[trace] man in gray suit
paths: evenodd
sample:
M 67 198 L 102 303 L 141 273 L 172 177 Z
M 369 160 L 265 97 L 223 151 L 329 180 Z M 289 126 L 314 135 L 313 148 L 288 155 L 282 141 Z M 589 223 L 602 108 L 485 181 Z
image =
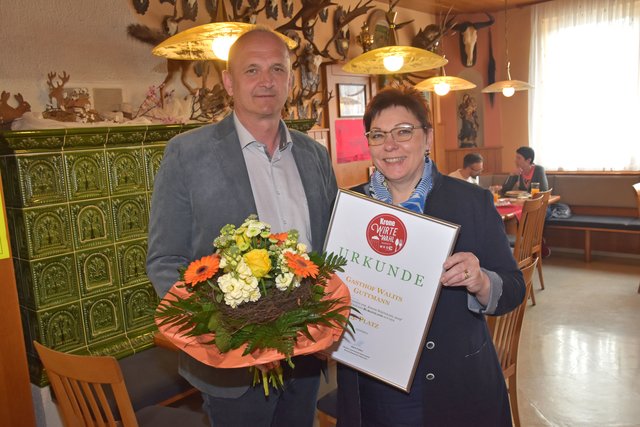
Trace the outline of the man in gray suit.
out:
M 241 36 L 231 48 L 227 69 L 222 73 L 225 90 L 234 98 L 234 113 L 214 125 L 208 125 L 177 136 L 168 143 L 161 166 L 155 179 L 150 218 L 147 272 L 160 297 L 164 296 L 178 277 L 178 268 L 212 252 L 212 241 L 226 223 L 239 225 L 250 213 L 258 213 L 259 219 L 272 225 L 273 233 L 297 228 L 302 242 L 317 251 L 322 250 L 337 186 L 328 153 L 321 145 L 302 133 L 287 129 L 280 116 L 293 82 L 289 52 L 281 38 L 266 28 L 259 28 Z M 274 426 L 313 426 L 321 362 L 313 356 L 293 358 L 296 368 L 292 371 L 286 365 L 284 390 L 272 390 L 269 397 L 265 397 L 262 387 L 252 387 L 248 369 L 214 369 L 181 352 L 180 359 L 180 374 L 201 391 L 210 420 L 215 427 Z

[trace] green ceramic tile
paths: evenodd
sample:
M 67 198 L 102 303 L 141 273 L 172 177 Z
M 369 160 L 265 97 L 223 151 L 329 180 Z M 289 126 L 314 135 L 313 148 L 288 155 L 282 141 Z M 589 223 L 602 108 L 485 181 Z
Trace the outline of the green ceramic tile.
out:
M 24 306 L 30 297 L 31 291 L 33 287 L 27 274 L 26 280 L 22 275 L 22 269 L 21 264 L 23 261 L 16 257 L 12 257 L 12 261 L 18 296 L 18 300 L 19 304 Z
M 26 306 L 31 309 L 37 310 L 76 301 L 79 296 L 79 289 L 73 253 L 61 256 L 52 257 L 36 261 L 22 261 L 20 265 L 23 281 L 31 286 L 31 292 L 24 295 Z
M 17 165 L 17 160 L 15 156 L 10 156 L 6 157 L 3 157 L 2 169 L 3 189 L 5 197 L 5 204 L 7 208 L 13 207 L 17 208 L 22 207 L 22 203 L 20 193 L 21 188 L 20 183 L 20 176 Z
M 114 245 L 107 246 L 90 250 L 76 252 L 75 257 L 81 295 L 85 296 L 117 290 L 119 281 L 117 270 Z
M 74 128 L 67 130 L 67 134 L 65 137 L 64 146 L 65 150 L 76 148 L 97 147 L 101 147 L 106 144 L 107 138 L 106 128 Z
M 148 212 L 146 195 L 143 193 L 135 196 L 115 197 L 111 199 L 112 216 L 113 218 L 116 241 L 143 237 L 147 236 Z
M 142 328 L 135 330 L 128 331 L 127 334 L 130 343 L 136 352 L 142 351 L 149 348 L 154 346 L 154 336 L 157 331 L 156 325 L 148 325 Z
M 3 186 L 3 194 L 4 202 L 6 207 L 12 207 L 16 206 L 16 195 L 14 189 L 13 182 L 16 182 L 15 178 L 11 179 L 9 176 L 9 172 L 7 169 L 6 160 L 7 162 L 7 156 L 0 156 L 0 176 L 4 185 Z
M 182 132 L 182 125 L 164 125 L 162 126 L 150 126 L 148 127 L 145 139 L 145 144 L 153 143 L 158 142 L 167 142 L 173 137 Z
M 121 296 L 118 291 L 104 293 L 81 300 L 83 320 L 87 339 L 87 343 L 91 344 L 120 335 L 124 336 L 124 327 Z
M 106 150 L 107 167 L 110 191 L 112 195 L 127 194 L 141 192 L 145 190 L 145 182 L 142 149 L 133 149 L 124 148 L 120 149 L 112 149 Z
M 17 184 L 15 181 L 16 175 L 11 175 L 12 180 L 11 185 L 19 185 L 18 203 L 22 206 L 26 207 L 39 206 L 65 202 L 67 199 L 62 158 L 62 154 L 58 154 L 20 155 L 16 157 L 16 165 L 19 178 Z
M 138 126 L 134 127 L 124 127 L 110 128 L 107 140 L 107 146 L 122 145 L 133 146 L 138 145 L 142 145 L 145 138 L 146 126 Z
M 113 222 L 111 216 L 111 212 L 109 200 L 105 198 L 69 204 L 69 208 L 71 215 L 73 238 L 75 248 L 79 250 L 110 244 L 114 242 Z
M 146 193 L 146 197 L 147 205 L 149 208 L 149 213 L 151 212 L 151 208 L 152 204 L 151 205 L 152 199 L 152 191 L 150 191 Z
M 118 359 L 134 354 L 135 350 L 126 336 L 126 334 L 122 333 L 120 335 L 103 340 L 94 342 L 89 344 L 88 349 L 91 354 L 95 356 L 105 356 L 107 355 L 112 356 Z
M 27 240 L 28 258 L 32 259 L 56 255 L 69 252 L 73 250 L 71 235 L 71 226 L 68 208 L 66 205 L 53 205 L 45 207 L 26 209 L 23 210 L 23 222 Z M 16 221 L 16 231 L 18 231 L 18 224 Z
M 64 159 L 69 198 L 71 200 L 78 200 L 108 196 L 107 172 L 103 150 L 80 151 L 65 152 Z
M 90 128 L 47 131 L 7 132 L 0 135 L 0 171 L 3 180 L 22 320 L 32 382 L 46 384 L 46 379 L 31 343 L 34 339 L 59 350 L 72 353 L 108 354 L 123 357 L 153 346 L 153 335 L 156 330 L 152 312 L 159 302 L 145 272 L 147 226 L 153 181 L 161 162 L 166 141 L 182 132 L 202 125 L 185 125 Z
M 43 344 L 58 351 L 71 352 L 85 346 L 86 342 L 84 333 L 82 312 L 80 302 L 73 303 L 36 311 L 32 310 L 27 310 L 29 330 L 31 338 L 37 340 Z
M 118 267 L 121 287 L 127 287 L 138 284 L 144 283 L 149 281 L 145 268 L 147 244 L 146 239 L 136 240 L 124 243 L 116 244 L 116 255 L 118 262 Z
M 6 207 L 7 220 L 7 224 L 9 231 L 10 240 L 12 255 L 13 257 L 22 258 L 28 258 L 28 247 L 24 224 L 23 211 L 20 209 L 10 208 Z
M 123 305 L 124 311 L 125 325 L 128 330 L 149 326 L 154 323 L 154 313 L 159 303 L 159 299 L 151 283 L 147 282 L 142 284 L 122 289 Z
M 31 383 L 41 388 L 49 385 L 49 380 L 45 373 L 43 366 L 40 361 L 37 355 L 33 354 L 27 354 L 27 358 L 30 380 Z
M 163 145 L 159 145 L 157 146 L 145 147 L 144 150 L 145 167 L 146 181 L 146 186 L 147 190 L 152 191 L 154 179 L 160 166 L 163 157 L 165 146 Z
M 28 150 L 32 151 L 39 150 L 47 150 L 58 149 L 62 147 L 64 142 L 65 129 L 58 129 L 56 130 L 47 130 L 3 132 L 0 139 L 6 143 L 12 150 L 17 151 Z

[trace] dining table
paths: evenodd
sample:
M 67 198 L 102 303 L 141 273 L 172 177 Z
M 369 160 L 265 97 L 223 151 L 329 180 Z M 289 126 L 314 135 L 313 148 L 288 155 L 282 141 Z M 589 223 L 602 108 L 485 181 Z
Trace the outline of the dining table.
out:
M 501 216 L 504 223 L 507 234 L 516 234 L 518 222 L 520 220 L 522 213 L 524 202 L 527 198 L 506 198 L 504 199 L 499 199 L 496 203 L 496 209 Z M 549 199 L 549 204 L 557 203 L 561 199 L 561 195 L 551 195 Z

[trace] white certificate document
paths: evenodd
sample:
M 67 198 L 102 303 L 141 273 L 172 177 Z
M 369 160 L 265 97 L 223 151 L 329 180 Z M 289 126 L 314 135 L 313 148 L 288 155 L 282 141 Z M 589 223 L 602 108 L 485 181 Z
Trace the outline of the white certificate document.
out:
M 460 226 L 377 201 L 371 198 L 346 190 L 340 190 L 336 200 L 325 244 L 325 251 L 343 256 L 348 260 L 343 272 L 337 273 L 350 289 L 353 307 L 360 312 L 352 312 L 351 320 L 355 328 L 355 333 L 346 329 L 341 340 L 332 349 L 329 356 L 342 363 L 405 391 L 409 392 L 441 286 L 439 282 L 445 260 L 452 252 Z

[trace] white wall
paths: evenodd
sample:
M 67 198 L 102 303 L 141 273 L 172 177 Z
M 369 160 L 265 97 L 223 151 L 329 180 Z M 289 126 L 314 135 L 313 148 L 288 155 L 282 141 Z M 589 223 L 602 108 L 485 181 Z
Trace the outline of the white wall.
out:
M 71 77 L 65 88 L 85 87 L 90 88 L 120 88 L 123 92 L 123 102 L 129 102 L 135 109 L 142 102 L 149 86 L 161 84 L 166 75 L 166 60 L 151 55 L 151 46 L 129 37 L 125 28 L 130 24 L 143 23 L 158 30 L 163 15 L 172 13 L 173 7 L 167 3 L 161 4 L 159 0 L 150 0 L 150 8 L 144 16 L 136 14 L 130 0 L 0 0 L 0 90 L 12 93 L 10 105 L 15 106 L 13 95 L 19 92 L 32 107 L 32 112 L 42 112 L 48 102 L 47 73 L 54 71 L 60 73 L 65 70 Z M 409 44 L 414 33 L 434 20 L 430 15 L 398 8 L 398 23 L 413 19 L 417 21 L 400 32 L 399 37 L 401 43 Z M 332 12 L 327 23 L 319 22 L 316 26 L 316 44 L 323 47 L 333 30 Z M 350 25 L 351 37 L 350 58 L 363 52 L 354 40 L 366 16 L 361 16 Z M 180 30 L 199 24 L 208 22 L 206 9 L 201 2 L 197 24 L 187 20 L 180 23 Z M 339 2 L 344 8 L 355 7 L 358 0 L 346 0 Z M 186 90 L 176 81 L 171 87 L 178 94 L 186 94 Z M 260 19 L 273 27 L 276 21 L 266 20 L 262 11 Z M 375 7 L 387 10 L 387 2 L 376 3 Z M 300 0 L 295 0 L 294 14 L 300 7 Z M 285 22 L 282 16 L 277 24 Z
M 126 31 L 127 25 L 140 22 L 128 1 L 62 0 L 28 0 L 24 1 L 0 0 L 0 89 L 14 94 L 20 92 L 31 105 L 33 111 L 42 111 L 48 102 L 47 73 L 65 71 L 72 77 L 65 87 L 79 87 L 122 88 L 124 101 L 141 103 L 148 86 L 161 84 L 166 72 L 165 60 L 151 55 L 150 46 L 128 37 Z

